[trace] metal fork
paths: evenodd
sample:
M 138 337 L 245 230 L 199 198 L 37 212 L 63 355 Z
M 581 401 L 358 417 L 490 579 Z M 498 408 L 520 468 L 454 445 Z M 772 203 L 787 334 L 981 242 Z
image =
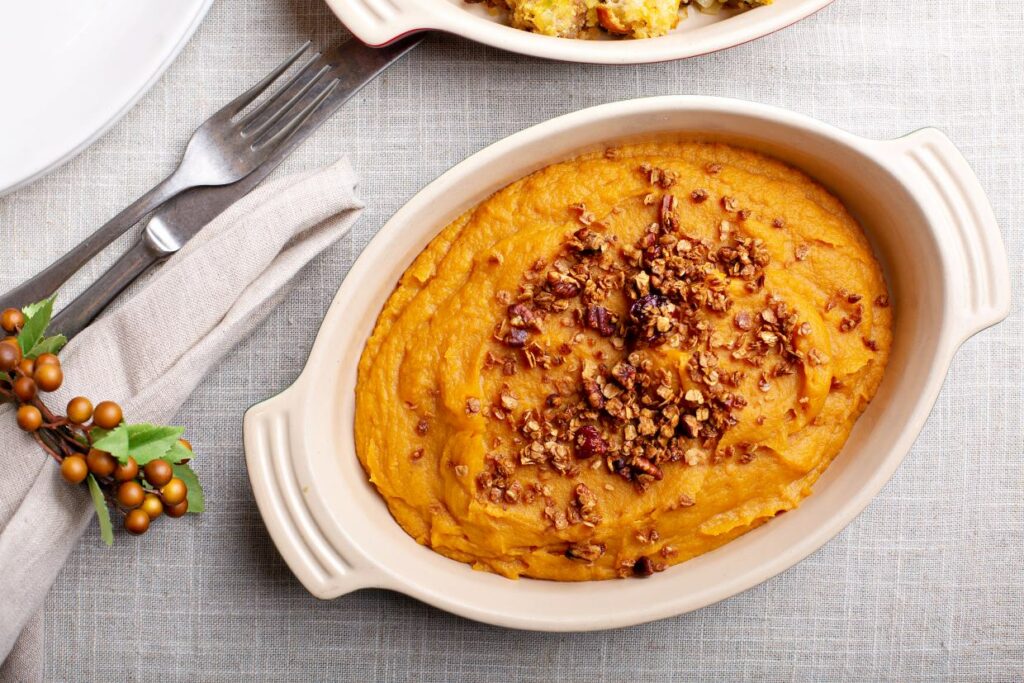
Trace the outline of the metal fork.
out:
M 137 241 L 102 275 L 88 288 L 69 303 L 52 319 L 50 329 L 71 338 L 84 329 L 129 285 L 142 274 L 180 249 L 226 208 L 249 193 L 307 138 L 332 116 L 364 86 L 423 40 L 424 33 L 402 39 L 384 47 L 371 48 L 354 39 L 323 51 L 325 62 L 330 65 L 330 72 L 303 96 L 307 99 L 318 97 L 322 88 L 330 91 L 323 102 L 260 168 L 237 182 L 226 186 L 194 188 L 173 199 L 152 214 Z
M 330 92 L 327 88 L 313 99 L 303 98 L 330 68 L 318 52 L 291 79 L 264 102 L 243 116 L 238 116 L 307 51 L 308 42 L 254 86 L 219 110 L 199 127 L 188 142 L 180 164 L 173 173 L 107 222 L 66 254 L 23 284 L 0 297 L 0 308 L 23 306 L 49 297 L 78 270 L 118 237 L 159 206 L 190 188 L 227 185 L 246 177 L 272 156 L 317 108 Z

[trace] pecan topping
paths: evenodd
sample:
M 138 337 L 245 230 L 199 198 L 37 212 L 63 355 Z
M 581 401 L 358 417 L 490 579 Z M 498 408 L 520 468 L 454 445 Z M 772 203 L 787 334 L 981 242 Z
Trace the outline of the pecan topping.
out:
M 655 571 L 655 567 L 653 562 L 647 556 L 640 556 L 633 565 L 633 571 L 636 576 L 641 577 L 650 577 Z
M 578 283 L 570 280 L 562 280 L 552 284 L 552 292 L 554 296 L 560 299 L 567 299 L 575 297 L 581 292 L 580 287 Z
M 778 378 L 795 373 L 802 362 L 811 366 L 828 361 L 820 352 L 799 349 L 813 331 L 782 299 L 765 292 L 763 305 L 732 312 L 736 283 L 749 293 L 763 292 L 770 256 L 764 241 L 744 235 L 743 212 L 734 198 L 722 197 L 722 206 L 735 214 L 718 226 L 717 237 L 698 238 L 685 233 L 675 195 L 656 189 L 675 180 L 661 169 L 641 168 L 655 188 L 644 201 L 657 216 L 631 244 L 620 244 L 581 203 L 571 209 L 586 224 L 566 236 L 562 251 L 524 272 L 518 291 L 503 296 L 506 311 L 494 337 L 516 351 L 490 354 L 486 367 L 529 373 L 565 364 L 566 372 L 538 375 L 550 385 L 535 404 L 504 389 L 483 409 L 485 417 L 506 423 L 515 436 L 488 456 L 476 480 L 480 495 L 501 506 L 543 498 L 542 515 L 555 529 L 599 523 L 597 495 L 578 479 L 588 469 L 624 479 L 641 493 L 665 478 L 668 467 L 703 467 L 732 457 L 742 464 L 753 460 L 756 450 L 745 445 L 718 447 L 723 435 L 738 423 L 747 402 L 739 387 L 769 392 Z M 521 465 L 539 469 L 544 478 L 558 475 L 575 481 L 568 500 L 555 501 L 552 487 L 542 484 L 534 490 L 513 480 L 515 469 Z M 829 300 L 850 316 L 861 306 L 848 292 L 839 292 Z M 684 370 L 662 366 L 662 346 L 684 354 Z M 565 551 L 568 558 L 587 562 L 595 550 L 582 542 Z M 700 203 L 711 197 L 705 189 L 692 190 L 689 201 Z M 541 330 L 569 332 L 561 339 L 539 334 Z M 693 505 L 692 499 L 682 495 L 677 507 Z M 651 572 L 658 567 L 647 557 Z M 714 321 L 729 321 L 725 328 Z
M 616 332 L 616 324 L 611 313 L 604 306 L 588 306 L 585 312 L 584 321 L 587 327 L 596 331 L 603 337 L 610 337 Z
M 606 551 L 606 546 L 602 543 L 594 543 L 585 541 L 571 544 L 567 549 L 565 553 L 567 558 L 591 563 L 600 558 Z
M 528 340 L 528 331 L 522 328 L 511 328 L 504 338 L 504 342 L 509 346 L 515 348 L 520 348 L 525 346 Z

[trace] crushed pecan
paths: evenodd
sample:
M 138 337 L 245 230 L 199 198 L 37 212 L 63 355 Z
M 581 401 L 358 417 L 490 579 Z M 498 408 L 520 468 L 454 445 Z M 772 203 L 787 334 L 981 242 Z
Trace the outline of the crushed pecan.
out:
M 565 552 L 566 557 L 570 559 L 575 560 L 592 563 L 606 553 L 606 544 L 584 541 L 569 545 Z

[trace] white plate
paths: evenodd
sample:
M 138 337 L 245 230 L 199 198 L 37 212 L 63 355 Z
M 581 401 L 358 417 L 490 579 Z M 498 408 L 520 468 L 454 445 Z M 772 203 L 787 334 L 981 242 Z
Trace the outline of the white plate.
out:
M 165 71 L 203 19 L 213 0 L 167 0 L 159 3 L 133 0 L 32 0 L 3 3 L 0 13 L 0 62 L 2 70 L 3 105 L 0 112 L 0 195 L 33 180 L 74 157 L 122 117 Z
M 668 35 L 643 40 L 583 40 L 560 38 L 531 33 L 507 26 L 501 17 L 488 12 L 482 4 L 471 4 L 461 0 L 326 0 L 328 5 L 354 35 L 370 45 L 387 44 L 404 35 L 426 30 L 438 30 L 456 34 L 481 43 L 518 53 L 551 59 L 589 63 L 622 64 L 645 63 L 687 58 L 731 47 L 763 36 L 790 25 L 827 6 L 833 0 L 774 0 L 773 4 L 742 12 L 723 11 L 715 15 L 704 14 L 694 9 Z

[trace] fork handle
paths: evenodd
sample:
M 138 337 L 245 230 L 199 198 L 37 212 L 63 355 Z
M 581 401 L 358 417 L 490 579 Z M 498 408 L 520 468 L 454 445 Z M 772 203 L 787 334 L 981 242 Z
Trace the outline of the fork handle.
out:
M 117 238 L 126 232 L 146 215 L 189 187 L 176 171 L 132 203 L 59 259 L 21 285 L 0 296 L 0 309 L 11 307 L 18 308 L 50 297 L 77 271 Z
M 168 254 L 152 247 L 146 239 L 140 239 L 126 252 L 98 279 L 52 319 L 51 328 L 55 333 L 62 333 L 69 339 L 76 335 L 86 327 L 130 284 L 144 272 L 164 259 Z

